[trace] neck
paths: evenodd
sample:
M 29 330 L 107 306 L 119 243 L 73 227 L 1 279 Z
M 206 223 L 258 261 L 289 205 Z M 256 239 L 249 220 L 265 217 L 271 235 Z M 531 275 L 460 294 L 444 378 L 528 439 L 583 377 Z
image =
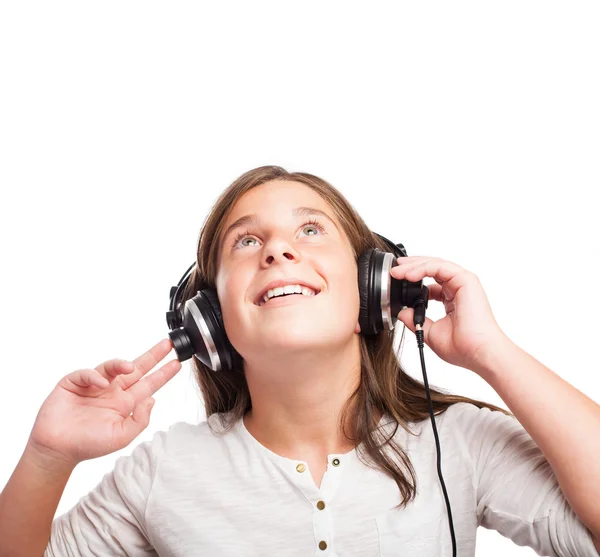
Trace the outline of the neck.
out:
M 276 357 L 259 361 L 245 361 L 245 371 L 253 407 L 244 418 L 244 424 L 250 433 L 262 444 L 277 454 L 295 459 L 302 459 L 308 454 L 315 455 L 344 454 L 355 448 L 357 442 L 346 439 L 340 428 L 341 413 L 348 399 L 360 383 L 360 338 L 356 333 L 347 344 L 332 350 L 330 344 L 326 353 L 317 349 L 303 350 L 287 358 Z M 352 425 L 355 413 L 353 407 L 346 417 L 345 429 L 349 436 L 353 434 Z

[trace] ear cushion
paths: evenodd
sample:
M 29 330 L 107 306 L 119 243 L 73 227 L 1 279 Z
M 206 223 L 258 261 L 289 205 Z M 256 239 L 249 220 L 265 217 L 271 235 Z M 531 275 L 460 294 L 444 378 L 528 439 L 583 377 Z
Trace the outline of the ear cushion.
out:
M 373 323 L 373 316 L 369 313 L 375 306 L 373 302 L 370 298 L 372 290 L 372 261 L 374 261 L 375 249 L 368 249 L 361 254 L 358 261 L 358 282 L 360 298 L 360 304 L 359 323 L 361 330 L 361 334 L 366 335 L 371 335 L 376 334 Z
M 217 333 L 224 333 L 224 327 L 221 309 L 216 292 L 211 288 L 207 288 L 201 291 L 204 295 L 209 306 L 208 310 L 209 309 L 213 314 L 218 326 L 218 330 Z

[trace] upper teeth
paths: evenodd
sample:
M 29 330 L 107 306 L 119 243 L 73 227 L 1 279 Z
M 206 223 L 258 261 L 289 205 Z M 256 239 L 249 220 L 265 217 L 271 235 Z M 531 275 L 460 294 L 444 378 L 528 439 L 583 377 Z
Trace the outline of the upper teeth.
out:
M 259 305 L 262 305 L 267 302 L 270 298 L 286 294 L 298 293 L 307 296 L 312 296 L 316 295 L 316 292 L 310 288 L 296 284 L 294 285 L 287 285 L 283 287 L 277 287 L 277 288 L 268 290 L 264 295 Z

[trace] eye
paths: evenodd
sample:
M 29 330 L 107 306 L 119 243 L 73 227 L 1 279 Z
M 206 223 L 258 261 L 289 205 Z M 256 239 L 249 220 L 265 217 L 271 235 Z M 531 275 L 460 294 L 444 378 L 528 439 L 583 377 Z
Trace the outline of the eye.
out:
M 316 220 L 312 219 L 307 222 L 305 222 L 302 226 L 303 229 L 308 228 L 314 228 L 318 229 L 321 233 L 325 233 L 325 229 L 323 225 Z
M 325 233 L 325 227 L 321 223 L 314 219 L 312 219 L 300 225 L 303 230 L 307 228 L 313 228 L 317 229 L 321 234 Z M 234 249 L 240 240 L 244 240 L 252 234 L 250 230 L 246 230 L 245 232 L 239 233 L 234 237 L 231 247 Z M 309 234 L 310 237 L 316 234 Z M 245 245 L 248 246 L 248 244 Z

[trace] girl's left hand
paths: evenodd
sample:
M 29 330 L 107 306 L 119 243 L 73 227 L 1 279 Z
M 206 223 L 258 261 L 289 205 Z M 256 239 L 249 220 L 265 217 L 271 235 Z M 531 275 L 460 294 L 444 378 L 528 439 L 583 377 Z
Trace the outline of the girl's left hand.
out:
M 432 277 L 437 283 L 426 284 L 429 291 L 429 299 L 443 302 L 446 313 L 445 317 L 434 322 L 426 317 L 422 328 L 425 342 L 437 355 L 448 363 L 478 372 L 481 368 L 488 350 L 492 344 L 509 340 L 498 325 L 492 313 L 487 297 L 477 276 L 473 273 L 454 263 L 438 258 L 422 256 L 398 257 L 398 265 L 390 269 L 390 273 L 393 278 L 417 282 L 425 277 Z M 398 313 L 398 319 L 414 333 L 416 329 L 413 323 L 414 308 L 405 308 Z

